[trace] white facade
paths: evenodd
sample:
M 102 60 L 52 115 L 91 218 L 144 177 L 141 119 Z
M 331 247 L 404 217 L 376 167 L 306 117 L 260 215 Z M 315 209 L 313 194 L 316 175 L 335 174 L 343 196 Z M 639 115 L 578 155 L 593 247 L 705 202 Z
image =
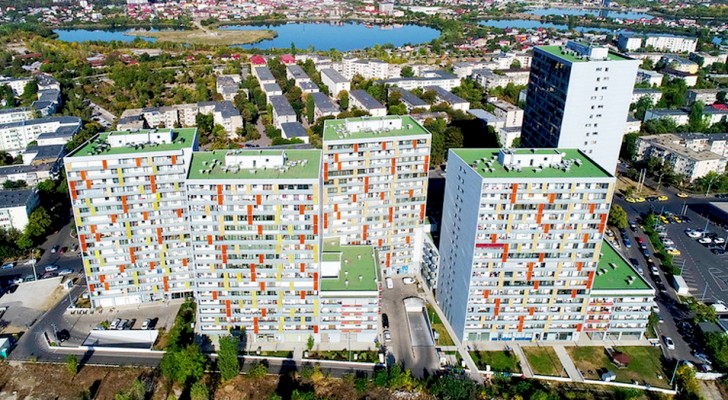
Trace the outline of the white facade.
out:
M 497 87 L 504 87 L 510 84 L 519 86 L 528 84 L 530 72 L 527 70 L 505 71 L 500 71 L 496 73 L 489 69 L 478 69 L 472 71 L 471 78 L 485 89 L 489 89 Z
M 684 177 L 687 181 L 691 182 L 711 172 L 721 174 L 725 172 L 728 161 L 725 155 L 712 152 L 707 146 L 699 146 L 699 142 L 707 143 L 706 139 L 690 133 L 686 140 L 680 136 L 671 134 L 640 136 L 637 142 L 637 156 L 639 160 L 646 160 L 652 157 L 664 159 L 671 165 L 674 172 Z M 719 152 L 722 146 L 717 145 L 715 149 Z
M 38 140 L 39 135 L 46 133 L 56 132 L 58 136 L 68 141 L 81 127 L 81 119 L 74 117 L 51 117 L 39 119 L 5 124 L 0 125 L 0 150 L 16 155 L 27 147 L 28 143 Z
M 320 69 L 321 80 L 323 84 L 327 86 L 332 96 L 336 96 L 342 91 L 350 91 L 351 89 L 349 80 L 333 69 Z
M 581 150 L 611 174 L 615 171 L 630 104 L 639 61 L 609 51 L 605 48 L 591 47 L 575 42 L 569 42 L 566 47 L 548 46 L 535 48 L 525 112 L 528 116 L 523 124 L 521 146 L 540 148 L 544 147 L 573 148 Z M 563 72 L 555 73 L 560 68 Z
M 661 50 L 676 53 L 687 53 L 696 51 L 697 42 L 697 38 L 669 35 L 649 35 L 645 40 L 645 47 L 651 47 L 657 50 Z
M 33 80 L 30 78 L 12 78 L 0 77 L 0 85 L 5 85 L 9 86 L 12 90 L 15 96 L 20 96 L 24 94 L 26 85 Z
M 639 50 L 642 46 L 642 39 L 640 36 L 636 36 L 631 34 L 622 32 L 618 37 L 618 47 L 620 51 L 632 51 Z
M 345 58 L 333 65 L 334 69 L 341 73 L 345 78 L 350 80 L 356 75 L 360 75 L 368 80 L 374 79 L 375 80 L 387 79 L 400 77 L 402 66 L 395 64 L 390 64 L 379 60 L 371 59 Z
M 664 75 L 655 71 L 646 70 L 642 69 L 638 69 L 636 83 L 646 83 L 652 86 L 661 86 L 663 79 Z
M 524 114 L 524 111 L 518 107 L 514 105 L 504 101 L 496 101 L 490 102 L 494 107 L 493 114 L 497 117 L 504 120 L 504 127 L 518 127 L 522 126 Z
M 26 189 L 24 190 L 6 190 L 0 191 L 0 228 L 7 230 L 14 229 L 22 232 L 28 222 L 28 218 L 32 212 L 39 204 L 38 193 L 32 189 Z
M 26 121 L 32 119 L 34 115 L 34 111 L 29 108 L 15 108 L 11 109 L 0 110 L 0 124 L 6 124 L 10 123 Z

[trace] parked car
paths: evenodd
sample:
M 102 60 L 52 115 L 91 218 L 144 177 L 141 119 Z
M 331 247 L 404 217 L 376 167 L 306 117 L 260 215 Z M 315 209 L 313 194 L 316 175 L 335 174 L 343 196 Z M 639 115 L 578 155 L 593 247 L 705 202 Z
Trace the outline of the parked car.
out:
M 702 353 L 696 352 L 694 355 L 696 358 L 700 360 L 704 363 L 708 364 L 712 364 L 711 360 L 708 357 L 708 356 Z
M 383 313 L 382 316 L 382 323 L 383 329 L 387 329 L 389 328 L 389 324 L 388 317 L 386 313 Z
M 128 329 L 129 321 L 128 319 L 122 319 L 119 323 L 116 328 L 118 330 L 124 330 Z
M 41 279 L 46 279 L 54 277 L 54 273 L 52 272 L 46 272 L 42 275 Z
M 676 256 L 682 255 L 681 254 L 681 252 L 677 249 L 673 247 L 674 248 L 670 248 L 666 249 L 666 252 L 671 255 Z
M 689 197 L 686 193 L 681 192 L 676 194 L 676 196 L 679 198 L 685 198 Z
M 51 253 L 55 254 L 60 248 L 60 246 L 58 245 L 56 245 L 51 248 Z
M 625 247 L 630 248 L 631 246 L 631 241 L 627 238 L 623 238 L 623 240 Z
M 637 226 L 638 226 L 636 221 L 635 220 L 631 220 L 630 222 L 629 220 L 629 225 L 632 230 L 635 231 L 637 230 Z
M 713 243 L 716 244 L 725 244 L 725 238 L 719 237 L 717 237 L 713 239 Z
M 661 195 L 657 197 L 657 200 L 660 201 L 666 201 L 668 200 L 668 196 L 664 195 Z
M 115 319 L 109 324 L 109 328 L 110 330 L 114 330 L 118 329 L 119 324 L 121 323 L 121 319 L 117 319 L 119 318 Z
M 725 254 L 725 250 L 721 248 L 713 248 L 715 249 L 711 249 L 712 254 L 721 255 Z
M 392 278 L 389 278 L 389 277 L 385 279 L 387 288 L 389 289 L 393 289 L 393 282 Z
M 143 330 L 147 330 L 151 329 L 150 327 L 152 322 L 151 319 L 147 319 L 143 321 L 141 328 Z
M 62 329 L 64 330 L 61 330 L 56 333 L 56 337 L 58 338 L 59 342 L 63 342 L 69 339 L 70 339 L 70 332 L 66 329 Z
M 1 269 L 10 269 L 14 268 L 15 264 L 15 263 L 10 262 L 12 263 L 7 263 L 3 265 L 2 265 Z
M 705 245 L 712 243 L 712 239 L 711 239 L 708 237 L 702 237 L 696 241 L 698 241 L 698 243 Z
M 56 265 L 52 264 L 47 266 L 43 269 L 47 272 L 50 272 L 58 270 L 59 267 Z
M 389 330 L 385 330 L 383 333 L 384 341 L 387 342 L 391 342 L 392 340 L 391 332 Z
M 675 346 L 674 342 L 670 337 L 666 336 L 664 336 L 663 339 L 665 343 L 665 344 L 669 350 L 675 350 Z
M 644 239 L 641 237 L 637 236 L 636 239 L 637 243 L 641 245 L 645 243 Z
M 58 272 L 58 276 L 63 276 L 68 275 L 74 272 L 70 269 L 64 269 Z
M 415 279 L 411 277 L 405 277 L 402 279 L 404 284 L 407 285 L 413 284 L 415 283 Z

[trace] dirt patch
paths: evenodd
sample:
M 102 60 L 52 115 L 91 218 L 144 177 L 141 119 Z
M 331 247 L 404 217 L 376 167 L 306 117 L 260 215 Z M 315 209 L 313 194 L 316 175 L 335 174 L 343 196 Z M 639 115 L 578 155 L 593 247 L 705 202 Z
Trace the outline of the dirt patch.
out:
M 648 184 L 643 184 L 641 192 L 637 193 L 636 190 L 638 186 L 638 183 L 620 174 L 616 181 L 616 186 L 617 192 L 623 194 L 630 187 L 634 189 L 634 193 L 643 196 L 657 196 L 661 193 L 659 193 L 646 185 Z
M 94 399 L 113 399 L 115 394 L 121 391 L 128 390 L 134 380 L 140 378 L 146 381 L 153 381 L 152 369 L 146 368 L 83 367 L 76 376 L 72 376 L 63 364 L 34 364 L 30 363 L 14 366 L 4 362 L 0 367 L 0 398 L 12 398 L 14 393 L 17 399 L 78 399 L 82 393 L 86 390 L 95 395 Z

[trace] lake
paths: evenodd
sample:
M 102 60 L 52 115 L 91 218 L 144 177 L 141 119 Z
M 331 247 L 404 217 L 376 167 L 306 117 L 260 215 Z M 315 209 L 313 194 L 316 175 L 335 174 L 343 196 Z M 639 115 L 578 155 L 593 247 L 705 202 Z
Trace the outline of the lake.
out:
M 245 30 L 268 29 L 275 31 L 279 34 L 276 38 L 249 45 L 239 46 L 247 49 L 254 48 L 262 49 L 283 48 L 290 48 L 293 42 L 298 49 L 305 49 L 312 45 L 316 50 L 328 50 L 333 48 L 340 51 L 347 51 L 372 47 L 377 44 L 382 45 L 390 43 L 397 47 L 408 43 L 415 44 L 427 43 L 440 36 L 440 31 L 428 27 L 413 25 L 386 26 L 368 25 L 356 23 L 333 24 L 325 23 L 293 23 L 282 25 L 239 25 L 222 27 L 221 29 L 236 29 Z
M 129 42 L 136 38 L 133 36 L 125 34 L 130 31 L 126 29 L 120 30 L 97 30 L 75 29 L 70 29 L 66 30 L 54 30 L 54 33 L 58 34 L 58 39 L 62 41 L 69 42 L 98 41 L 108 42 L 115 41 Z M 156 38 L 141 38 L 144 40 L 151 42 L 155 42 Z M 149 31 L 158 31 L 155 29 L 149 29 Z
M 530 29 L 536 29 L 540 28 L 562 30 L 567 30 L 568 26 L 564 24 L 544 23 L 537 20 L 515 19 L 510 20 L 487 20 L 479 21 L 479 25 L 503 29 L 507 28 Z M 611 33 L 615 29 L 585 27 L 577 26 L 574 30 L 581 32 L 590 32 Z
M 407 43 L 416 44 L 426 43 L 438 37 L 441 32 L 432 28 L 414 25 L 384 26 L 373 26 L 356 23 L 333 24 L 325 23 L 294 23 L 282 25 L 239 25 L 222 27 L 219 29 L 238 30 L 250 30 L 269 29 L 277 32 L 279 36 L 270 40 L 266 40 L 253 44 L 239 46 L 246 49 L 255 48 L 261 49 L 282 48 L 290 48 L 293 42 L 298 49 L 305 49 L 311 46 L 318 50 L 328 50 L 332 48 L 342 51 L 361 49 L 390 43 L 397 47 Z M 95 30 L 74 29 L 70 30 L 54 30 L 58 35 L 59 40 L 69 42 L 96 41 L 118 41 L 129 42 L 136 37 L 125 34 L 130 30 Z M 151 42 L 156 42 L 154 38 L 141 38 Z
M 636 19 L 645 18 L 650 19 L 655 17 L 645 13 L 629 11 L 620 11 L 608 9 L 590 9 L 568 8 L 563 8 L 553 7 L 551 8 L 544 8 L 532 9 L 525 12 L 526 13 L 540 16 L 559 15 L 573 15 L 577 16 L 590 15 L 597 15 L 603 17 L 626 19 Z

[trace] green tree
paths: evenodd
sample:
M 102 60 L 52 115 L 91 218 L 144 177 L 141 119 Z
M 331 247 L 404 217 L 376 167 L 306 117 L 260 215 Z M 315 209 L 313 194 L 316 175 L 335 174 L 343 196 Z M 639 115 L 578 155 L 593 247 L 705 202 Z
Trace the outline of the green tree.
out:
M 715 309 L 707 304 L 700 302 L 696 301 L 691 303 L 690 304 L 690 308 L 694 314 L 694 319 L 696 323 L 703 322 L 711 322 L 715 323 L 719 320 Z
M 688 126 L 691 132 L 701 132 L 705 130 L 708 126 L 706 119 L 704 115 L 704 105 L 702 101 L 696 101 L 691 107 L 689 115 L 689 121 Z
M 350 101 L 349 94 L 346 90 L 343 90 L 338 93 L 337 97 L 339 101 L 340 108 L 343 110 L 348 110 Z
M 628 222 L 627 218 L 627 214 L 623 208 L 619 205 L 613 204 L 610 210 L 608 220 L 609 224 L 618 228 L 626 228 Z
M 182 349 L 178 349 L 167 351 L 160 362 L 160 369 L 163 375 L 169 379 L 180 384 L 187 385 L 198 380 L 202 377 L 206 360 L 204 356 L 197 345 L 190 345 Z
M 79 366 L 79 362 L 78 358 L 75 354 L 71 354 L 66 357 L 66 365 L 67 369 L 72 375 L 76 375 L 78 372 Z
M 196 125 L 198 129 L 199 136 L 206 136 L 210 135 L 213 131 L 214 123 L 214 118 L 212 114 L 206 114 L 198 113 L 196 116 Z
M 521 68 L 521 64 L 519 60 L 517 60 L 517 59 L 513 61 L 510 66 L 511 69 L 519 69 Z
M 430 394 L 434 397 L 440 400 L 475 400 L 478 390 L 477 384 L 473 381 L 462 375 L 447 374 L 436 378 L 432 378 L 429 388 Z
M 714 364 L 713 364 L 717 371 L 721 371 L 723 372 L 728 371 L 728 336 L 722 333 L 709 332 L 705 336 L 705 340 L 706 348 Z
M 255 379 L 259 379 L 265 376 L 268 372 L 268 367 L 264 364 L 259 362 L 253 364 L 247 374 L 248 377 L 255 380 Z
M 224 336 L 219 339 L 219 347 L 217 365 L 221 375 L 222 380 L 225 381 L 232 379 L 238 375 L 240 371 L 240 366 L 238 358 L 238 354 L 239 338 L 232 336 Z
M 634 117 L 640 121 L 644 120 L 644 118 L 646 111 L 655 108 L 651 97 L 649 96 L 642 97 L 630 107 L 634 113 Z
M 33 101 L 37 100 L 38 89 L 37 80 L 33 79 L 25 85 L 23 94 L 21 96 L 21 101 L 22 105 L 27 107 L 31 105 Z
M 313 348 L 315 344 L 314 336 L 310 335 L 307 341 L 307 347 L 308 351 L 311 351 Z
M 313 123 L 315 118 L 315 104 L 313 96 L 309 95 L 306 98 L 306 114 L 309 125 Z
M 624 136 L 622 144 L 620 151 L 620 157 L 625 160 L 632 162 L 635 161 L 637 154 L 637 139 L 639 135 L 635 133 L 629 133 Z
M 190 393 L 190 400 L 207 400 L 211 397 L 208 389 L 206 385 L 201 382 L 196 382 L 191 386 Z
M 42 207 L 37 207 L 31 214 L 28 219 L 28 222 L 25 228 L 25 233 L 32 239 L 44 237 L 53 223 L 50 214 Z
M 414 72 L 411 66 L 407 65 L 403 67 L 402 68 L 400 73 L 401 77 L 409 78 L 410 77 L 414 77 Z

